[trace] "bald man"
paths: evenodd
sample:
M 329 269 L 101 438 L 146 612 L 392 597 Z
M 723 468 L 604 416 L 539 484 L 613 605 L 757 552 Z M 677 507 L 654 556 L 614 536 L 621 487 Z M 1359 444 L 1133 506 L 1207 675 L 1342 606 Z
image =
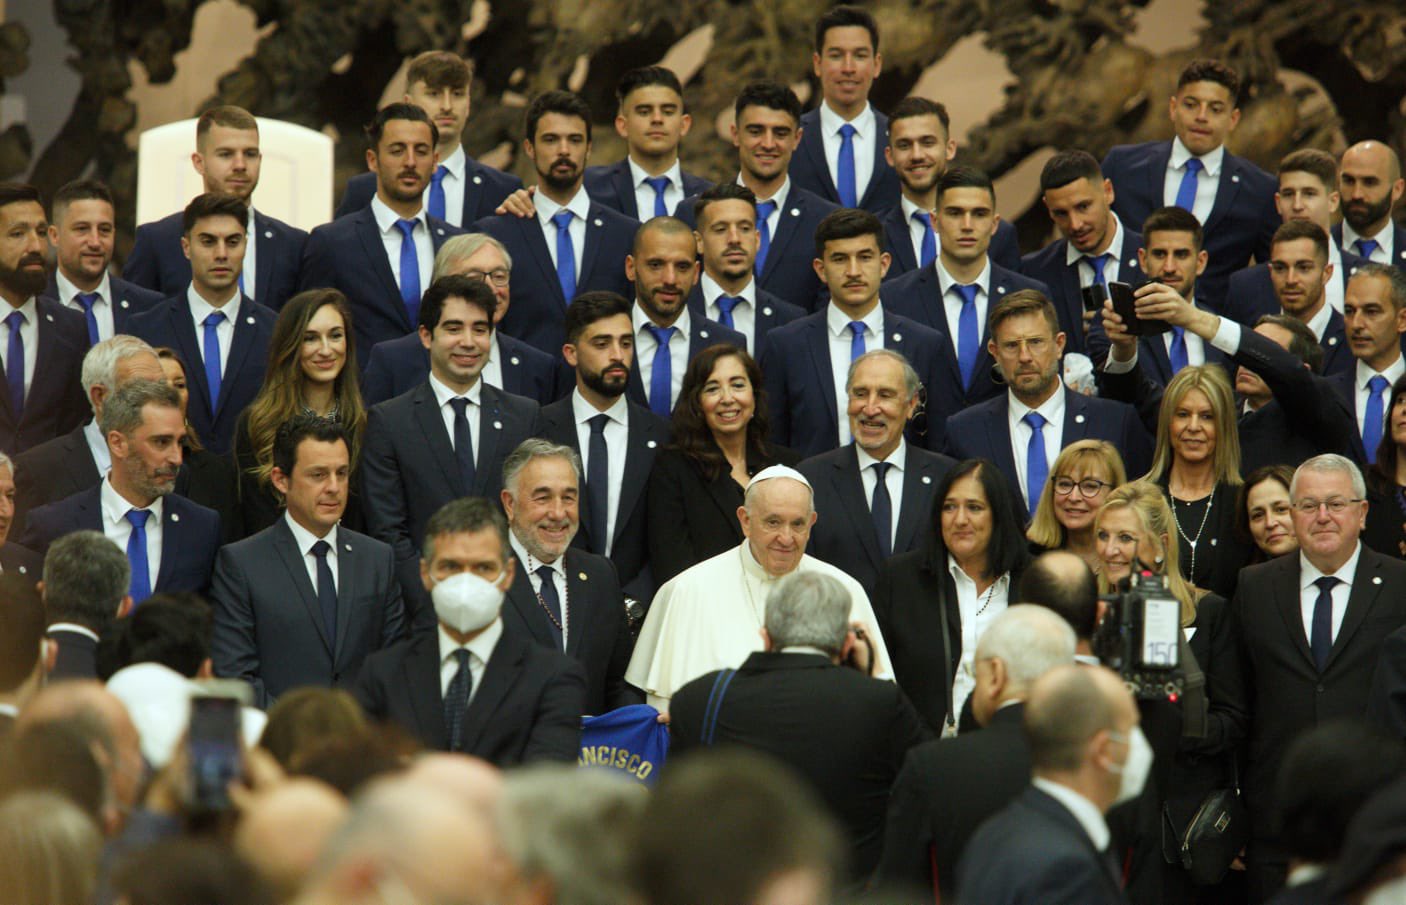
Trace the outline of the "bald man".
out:
M 1391 216 L 1393 208 L 1406 191 L 1399 155 L 1389 145 L 1369 140 L 1354 145 L 1345 151 L 1340 164 L 1339 183 L 1344 222 L 1333 228 L 1333 237 L 1341 249 L 1379 263 L 1406 267 L 1406 230 L 1395 224 Z
M 280 901 L 288 901 L 298 894 L 323 853 L 329 839 L 345 822 L 348 811 L 347 801 L 331 787 L 318 780 L 294 777 L 257 796 L 243 811 L 234 836 L 234 849 L 264 880 Z

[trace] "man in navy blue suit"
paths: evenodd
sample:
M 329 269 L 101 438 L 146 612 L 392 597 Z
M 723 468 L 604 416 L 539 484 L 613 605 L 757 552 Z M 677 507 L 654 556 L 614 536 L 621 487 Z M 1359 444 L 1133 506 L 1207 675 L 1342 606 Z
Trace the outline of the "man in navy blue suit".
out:
M 196 129 L 196 150 L 191 157 L 193 166 L 203 179 L 205 193 L 233 194 L 247 205 L 246 222 L 248 247 L 241 288 L 243 294 L 276 311 L 297 291 L 300 264 L 308 234 L 304 231 L 254 210 L 251 199 L 260 178 L 261 158 L 257 120 L 244 109 L 232 105 L 211 108 L 200 116 Z M 182 252 L 181 239 L 184 234 L 182 214 L 178 212 L 137 228 L 134 245 L 123 267 L 123 277 L 166 298 L 183 291 L 192 279 L 188 260 Z
M 851 364 L 866 352 L 882 348 L 899 353 L 911 363 L 928 393 L 926 418 L 913 421 L 907 431 L 911 443 L 929 449 L 940 449 L 945 419 L 961 407 L 956 386 L 944 369 L 945 341 L 939 332 L 893 312 L 880 300 L 882 277 L 890 256 L 882 251 L 883 229 L 876 216 L 860 209 L 838 209 L 825 218 L 816 231 L 814 269 L 830 290 L 830 301 L 826 308 L 772 331 L 762 367 L 774 442 L 810 457 L 851 443 L 848 379 Z
M 967 405 L 997 396 L 1003 388 L 994 375 L 994 362 L 986 350 L 988 337 L 984 334 L 988 311 L 1009 293 L 1029 288 L 1047 296 L 1047 286 L 1003 267 L 989 257 L 989 250 L 999 218 L 995 210 L 995 190 L 987 174 L 963 165 L 946 170 L 937 187 L 938 256 L 931 263 L 884 286 L 885 308 L 939 331 L 944 337 L 941 361 L 942 382 L 937 386 L 927 380 L 930 407 L 940 386 L 943 393 L 940 410 L 954 413 Z
M 877 26 L 870 12 L 855 6 L 836 6 L 821 16 L 815 27 L 813 70 L 820 83 L 821 104 L 800 118 L 800 144 L 789 168 L 796 185 L 842 207 L 861 207 L 874 213 L 898 205 L 899 181 L 884 153 L 887 144 L 888 118 L 874 110 L 867 99 L 871 88 L 882 67 Z
M 128 318 L 152 307 L 162 300 L 161 294 L 109 275 L 115 240 L 115 212 L 111 194 L 106 185 L 95 180 L 81 179 L 66 184 L 55 193 L 51 206 L 49 241 L 55 251 L 57 266 L 44 295 L 85 316 L 89 346 L 126 331 Z
M 1150 460 L 1150 441 L 1132 405 L 1078 394 L 1064 386 L 1058 373 L 1065 342 L 1052 302 L 1038 291 L 1024 290 L 1009 294 L 992 306 L 988 319 L 988 352 L 997 363 L 1008 390 L 1002 395 L 970 407 L 948 420 L 946 453 L 957 459 L 984 458 L 994 462 L 1019 492 L 1027 513 L 1033 512 L 1056 456 L 1067 445 L 1081 439 L 1101 439 L 1112 443 L 1122 456 L 1129 474 L 1145 473 Z
M 896 172 L 901 188 L 899 204 L 878 213 L 886 229 L 886 249 L 893 259 L 886 279 L 890 280 L 931 263 L 936 256 L 939 244 L 933 213 L 937 206 L 937 185 L 956 153 L 956 141 L 949 137 L 950 117 L 944 105 L 926 98 L 910 96 L 899 103 L 890 114 L 889 132 L 885 158 Z M 1009 270 L 1017 270 L 1021 262 L 1016 230 L 1009 221 L 999 220 L 989 253 L 992 260 Z
M 661 66 L 646 66 L 628 70 L 617 84 L 616 96 L 619 106 L 615 121 L 616 132 L 627 144 L 627 156 L 612 165 L 587 167 L 583 184 L 591 199 L 638 221 L 673 214 L 684 198 L 700 193 L 711 185 L 710 181 L 682 171 L 679 156 L 680 144 L 691 128 L 692 118 L 686 111 L 678 78 L 673 71 Z
M 811 312 L 822 306 L 822 284 L 814 273 L 812 243 L 816 227 L 837 206 L 792 182 L 787 171 L 800 139 L 801 103 L 787 86 L 771 81 L 760 81 L 747 84 L 734 102 L 735 119 L 731 138 L 738 151 L 740 169 L 738 181 L 752 191 L 757 200 L 759 245 L 754 267 L 759 287 Z M 677 217 L 696 227 L 693 208 L 697 198 L 691 196 L 678 208 Z
M 1327 303 L 1326 288 L 1335 276 L 1329 257 L 1330 241 L 1327 234 L 1318 224 L 1305 220 L 1293 220 L 1283 224 L 1274 234 L 1269 261 L 1270 278 L 1281 308 L 1280 312 L 1307 324 L 1324 350 L 1322 373 L 1326 376 L 1353 370 L 1353 361 L 1345 330 L 1343 315 Z
M 1140 225 L 1155 208 L 1175 205 L 1191 211 L 1204 226 L 1209 260 L 1203 279 L 1202 302 L 1218 312 L 1226 299 L 1228 277 L 1253 259 L 1267 259 L 1270 239 L 1278 221 L 1272 201 L 1275 190 L 1273 178 L 1249 161 L 1232 154 L 1225 147 L 1226 138 L 1239 122 L 1239 79 L 1234 70 L 1217 60 L 1197 59 L 1188 64 L 1179 76 L 1177 88 L 1169 103 L 1169 115 L 1176 134 L 1172 142 L 1153 142 L 1113 147 L 1105 157 L 1101 169 L 1117 190 L 1113 208 L 1124 221 Z
M 421 107 L 431 119 L 438 132 L 436 147 L 438 161 L 430 178 L 426 202 L 429 215 L 457 227 L 465 227 L 490 214 L 509 194 L 522 187 L 520 179 L 472 159 L 464 151 L 461 140 L 470 112 L 472 69 L 466 61 L 452 52 L 435 50 L 422 53 L 412 60 L 406 70 L 406 91 L 402 101 Z M 377 192 L 377 177 L 373 171 L 356 175 L 349 180 L 335 215 L 340 218 L 368 206 Z
M 488 360 L 482 375 L 486 383 L 546 405 L 562 396 L 570 378 L 564 362 L 496 329 L 510 305 L 511 260 L 501 243 L 485 233 L 470 233 L 449 238 L 441 247 L 435 259 L 434 280 L 450 275 L 461 275 L 488 282 L 498 302 L 494 314 L 495 329 Z M 362 379 L 362 395 L 368 405 L 381 402 L 408 391 L 424 381 L 430 369 L 428 352 L 416 333 L 379 343 L 371 350 Z
M 1333 229 L 1334 240 L 1343 249 L 1375 262 L 1406 268 L 1406 229 L 1396 224 L 1392 217 L 1393 208 L 1406 191 L 1399 156 L 1388 144 L 1368 140 L 1354 145 L 1345 151 L 1341 161 L 1340 184 L 1344 222 Z
M 657 417 L 669 419 L 678 400 L 688 363 L 702 350 L 722 342 L 746 349 L 745 336 L 718 323 L 693 314 L 686 303 L 698 274 L 697 249 L 694 234 L 683 221 L 670 217 L 657 217 L 642 225 L 636 235 L 632 252 L 626 259 L 626 271 L 636 288 L 636 303 L 632 309 L 635 353 L 626 393 L 631 402 L 648 407 Z
M 1349 282 L 1344 301 L 1344 329 L 1355 366 L 1330 377 L 1332 383 L 1355 414 L 1357 427 L 1352 444 L 1353 459 L 1361 465 L 1374 463 L 1390 413 L 1386 409 L 1391 397 L 1390 389 L 1406 374 L 1406 359 L 1402 353 L 1402 339 L 1406 332 L 1406 274 L 1401 269 L 1373 262 L 1361 265 Z
M 225 455 L 232 445 L 237 417 L 257 394 L 263 382 L 269 341 L 277 314 L 240 294 L 238 281 L 247 244 L 244 226 L 246 207 L 240 199 L 227 195 L 204 194 L 191 201 L 183 215 L 182 246 L 190 261 L 191 280 L 184 292 L 131 319 L 129 331 L 152 345 L 175 348 L 187 363 L 187 377 L 190 388 L 188 414 L 191 424 L 204 446 Z
M 774 328 L 804 316 L 807 311 L 757 287 L 754 275 L 754 263 L 759 243 L 759 235 L 756 228 L 756 199 L 751 190 L 734 182 L 724 182 L 703 192 L 694 203 L 695 234 L 703 271 L 688 298 L 689 311 L 695 316 L 715 321 L 742 334 L 746 338 L 748 351 L 758 360 L 764 354 L 767 334 Z
M 628 296 L 632 293 L 624 266 L 638 222 L 591 199 L 582 184 L 591 145 L 591 109 L 579 95 L 554 89 L 535 97 L 525 114 L 524 155 L 533 162 L 538 178 L 535 195 L 518 206 L 507 205 L 506 212 L 476 222 L 474 230 L 488 233 L 501 241 L 517 264 L 513 306 L 502 322 L 503 331 L 556 358 L 564 342 L 564 312 L 577 293 L 603 289 Z
M 42 553 L 58 538 L 77 530 L 100 531 L 125 551 L 131 568 L 130 596 L 137 605 L 153 593 L 175 591 L 203 592 L 208 587 L 220 541 L 219 514 L 172 493 L 182 459 L 181 441 L 186 433 L 177 391 L 166 383 L 139 379 L 125 384 L 110 394 L 104 403 L 101 424 L 107 441 L 112 467 L 98 485 L 31 511 L 23 545 Z

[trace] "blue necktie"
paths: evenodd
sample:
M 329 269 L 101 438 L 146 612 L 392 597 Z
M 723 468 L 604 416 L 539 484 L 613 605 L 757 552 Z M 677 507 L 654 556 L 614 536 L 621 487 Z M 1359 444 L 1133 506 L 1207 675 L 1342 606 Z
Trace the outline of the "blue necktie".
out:
M 26 321 L 26 316 L 16 309 L 3 320 L 9 330 L 7 354 L 5 363 L 6 376 L 14 419 L 17 425 L 22 417 L 25 397 L 25 351 L 21 328 Z
M 462 728 L 472 684 L 470 661 L 470 652 L 465 648 L 458 648 L 453 653 L 458 667 L 450 682 L 444 697 L 444 720 L 446 731 L 446 740 L 450 751 L 461 751 L 463 746 Z
M 588 448 L 589 454 L 586 481 L 587 501 L 594 552 L 604 556 L 609 538 L 608 506 L 609 502 L 609 453 L 604 431 L 609 419 L 608 415 L 601 413 L 589 418 L 590 434 Z
M 1185 328 L 1178 326 L 1173 326 L 1168 355 L 1171 368 L 1173 374 L 1177 373 L 1188 365 L 1188 354 L 1185 336 Z
M 132 528 L 127 544 L 126 555 L 130 565 L 130 575 L 129 592 L 136 606 L 152 594 L 145 527 L 151 512 L 145 509 L 131 509 L 124 515 Z
M 1203 170 L 1203 164 L 1199 158 L 1193 157 L 1187 160 L 1184 166 L 1185 171 L 1176 195 L 1175 206 L 1180 207 L 1189 212 L 1194 212 L 1194 204 L 1196 199 L 1199 173 Z
M 402 234 L 399 267 L 401 297 L 405 304 L 411 325 L 418 325 L 418 313 L 421 295 L 420 268 L 413 232 L 419 220 L 397 220 L 396 225 Z
M 866 353 L 865 337 L 866 325 L 863 321 L 850 321 L 847 327 L 852 331 L 851 346 L 851 362 L 852 362 Z
M 1095 284 L 1107 288 L 1107 282 L 1104 270 L 1107 262 L 1110 256 L 1108 252 L 1097 255 L 1084 255 L 1093 271 L 1093 279 Z
M 85 293 L 79 292 L 75 298 L 85 311 L 90 347 L 100 342 L 99 326 L 93 309 L 95 304 L 100 300 L 101 296 L 97 293 Z
M 959 315 L 957 345 L 958 361 L 963 387 L 970 387 L 979 353 L 979 332 L 977 322 L 976 299 L 978 288 L 976 284 L 955 284 L 953 288 L 961 298 L 962 306 Z
M 931 215 L 924 212 L 916 211 L 912 215 L 912 219 L 919 222 L 924 230 L 919 257 L 919 267 L 927 267 L 937 256 L 936 237 L 932 224 Z
M 661 417 L 668 418 L 672 410 L 672 365 L 669 342 L 677 328 L 645 325 L 656 339 L 657 345 L 652 364 L 649 402 L 650 410 Z
M 889 462 L 875 462 L 872 467 L 876 476 L 876 483 L 871 499 L 871 516 L 875 527 L 881 559 L 888 559 L 892 554 L 892 503 L 885 479 L 887 470 L 892 466 Z
M 744 300 L 739 297 L 733 297 L 724 295 L 719 297 L 716 302 L 719 310 L 719 323 L 731 329 L 735 329 L 735 324 L 733 314 L 735 307 Z
M 1368 464 L 1375 464 L 1378 448 L 1381 442 L 1384 426 L 1384 395 L 1389 386 L 1387 379 L 1378 373 L 1368 380 L 1369 395 L 1366 403 L 1362 428 L 1362 438 Z
M 1310 649 L 1317 668 L 1321 673 L 1327 662 L 1333 645 L 1332 632 L 1333 602 L 1332 591 L 1339 581 L 1336 577 L 1324 576 L 1314 582 L 1319 589 L 1312 613 L 1310 641 Z
M 317 588 L 317 597 L 329 644 L 335 653 L 337 630 L 337 590 L 331 568 L 327 560 L 327 555 L 331 547 L 326 540 L 319 540 L 312 546 L 311 551 L 316 560 Z
M 427 210 L 429 215 L 443 221 L 446 217 L 446 201 L 443 180 L 448 173 L 447 166 L 439 165 L 431 177 L 428 196 Z
M 539 597 L 550 613 L 549 626 L 558 648 L 561 649 L 563 645 L 562 616 L 562 609 L 553 578 L 553 571 L 550 565 L 542 565 L 535 571 L 541 581 Z
M 1026 474 L 1028 510 L 1032 515 L 1035 511 L 1044 485 L 1048 475 L 1048 462 L 1042 432 L 1047 420 L 1037 412 L 1031 411 L 1024 416 L 1022 421 L 1030 426 L 1032 433 L 1027 449 L 1027 461 Z
M 657 217 L 668 215 L 665 199 L 665 191 L 671 184 L 671 179 L 666 176 L 648 177 L 644 180 L 655 192 L 654 212 L 653 216 Z
M 221 349 L 217 329 L 226 319 L 224 312 L 216 311 L 207 316 L 202 323 L 204 334 L 204 364 L 209 394 L 210 413 L 212 418 L 217 409 L 222 383 Z
M 763 274 L 771 240 L 769 224 L 769 217 L 778 208 L 775 201 L 759 201 L 756 206 L 757 226 L 759 234 L 759 248 L 754 263 L 754 273 L 759 279 Z
M 1355 243 L 1358 253 L 1362 258 L 1370 260 L 1372 254 L 1380 247 L 1380 243 L 1374 239 L 1365 239 L 1359 238 Z
M 454 447 L 461 477 L 466 493 L 473 493 L 476 470 L 471 428 L 467 415 L 467 410 L 470 400 L 465 397 L 456 397 L 448 401 L 454 411 Z
M 570 210 L 562 209 L 551 218 L 557 230 L 557 255 L 556 266 L 558 282 L 567 306 L 575 299 L 577 285 L 575 251 L 569 229 L 575 216 Z
M 840 127 L 839 131 L 841 138 L 837 167 L 837 193 L 842 207 L 853 208 L 858 206 L 853 138 L 857 130 L 851 124 L 847 123 Z

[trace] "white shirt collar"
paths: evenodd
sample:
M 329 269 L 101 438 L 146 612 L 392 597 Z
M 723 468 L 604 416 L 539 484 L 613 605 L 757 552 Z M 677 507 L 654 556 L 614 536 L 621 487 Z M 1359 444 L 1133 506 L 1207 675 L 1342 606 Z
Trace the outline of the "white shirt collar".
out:
M 451 399 L 458 398 L 460 395 L 446 385 L 432 373 L 429 376 L 429 382 L 436 399 L 438 409 L 448 405 Z M 476 406 L 480 405 L 482 380 L 478 379 L 474 383 L 467 392 L 461 395 L 467 398 Z
M 1399 355 L 1381 374 L 1388 382 L 1388 387 L 1394 385 L 1397 380 L 1406 373 L 1406 359 Z M 1378 374 L 1364 361 L 1357 358 L 1355 366 L 1356 387 L 1360 390 L 1368 389 L 1367 385 L 1371 378 Z
M 47 627 L 46 632 L 63 631 L 84 635 L 94 641 L 100 640 L 96 632 L 85 626 L 70 622 L 56 622 Z
M 826 317 L 827 327 L 833 336 L 849 335 L 849 324 L 853 319 L 842 311 L 832 300 L 826 307 Z M 860 319 L 874 336 L 882 337 L 884 325 L 882 304 L 876 304 L 870 312 Z
M 589 215 L 590 199 L 582 186 L 566 205 L 559 205 L 539 193 L 535 198 L 535 207 L 538 219 L 543 228 L 549 227 L 556 229 L 551 219 L 562 210 L 569 210 L 578 219 L 584 223 Z
M 444 167 L 450 175 L 459 180 L 464 178 L 467 160 L 466 154 L 461 143 L 447 158 L 440 161 L 439 165 Z
M 714 303 L 719 297 L 727 294 L 719 284 L 705 272 L 701 274 L 700 285 L 700 293 L 706 306 Z M 748 282 L 737 295 L 751 305 L 756 307 L 756 280 L 749 278 Z
M 111 484 L 111 473 L 100 482 L 100 503 L 106 522 L 116 525 L 125 521 L 126 513 L 137 508 L 120 495 Z M 148 524 L 154 519 L 159 529 L 163 515 L 163 497 L 157 497 L 155 501 L 146 508 L 150 513 Z
M 634 331 L 637 336 L 643 333 L 646 326 L 658 326 L 647 315 L 637 300 L 631 310 L 631 314 Z M 678 334 L 687 340 L 691 335 L 691 319 L 687 304 L 681 310 L 678 318 L 672 326 L 677 330 Z
M 482 664 L 487 664 L 503 632 L 501 617 L 497 618 L 466 644 L 462 646 L 470 651 Z M 459 644 L 449 637 L 443 626 L 437 623 L 437 633 L 441 667 L 451 659 L 455 651 L 460 648 Z
M 1321 342 L 1327 328 L 1333 312 L 1333 307 L 1329 305 L 1325 295 L 1319 312 L 1306 324 L 1317 339 Z
M 789 173 L 779 188 L 770 198 L 757 198 L 758 203 L 770 200 L 776 203 L 778 212 L 784 209 L 789 193 L 790 186 Z M 745 185 L 740 172 L 736 181 L 738 185 Z
M 628 408 L 628 401 L 624 394 L 620 395 L 608 409 L 603 412 L 599 411 L 585 399 L 578 388 L 572 391 L 572 405 L 574 420 L 578 425 L 585 424 L 591 419 L 600 414 L 606 415 L 610 420 L 623 425 L 627 424 Z
M 877 459 L 856 443 L 854 444 L 857 457 L 859 470 L 862 474 L 867 468 L 881 461 L 886 462 L 891 465 L 899 472 L 903 472 L 906 464 L 906 441 L 900 434 L 900 441 L 896 449 L 884 460 Z
M 921 208 L 916 204 L 911 201 L 905 196 L 900 196 L 900 204 L 904 218 L 905 224 L 911 224 L 912 219 L 915 214 L 930 215 L 931 211 Z
M 1063 427 L 1065 404 L 1064 389 L 1061 379 L 1057 378 L 1057 386 L 1051 396 L 1036 408 L 1032 409 L 1021 401 L 1008 389 L 1008 402 L 1012 417 L 1016 421 L 1021 421 L 1030 411 L 1038 411 L 1046 420 L 1047 424 Z
M 401 218 L 398 214 L 387 206 L 377 195 L 373 195 L 370 206 L 379 230 L 382 234 L 389 235 L 394 231 L 399 234 L 396 224 Z M 422 230 L 428 231 L 427 213 L 422 201 L 421 208 L 410 219 L 419 221 Z
M 62 270 L 56 268 L 55 274 L 56 284 L 59 300 L 65 304 L 73 301 L 76 295 L 83 291 L 78 288 L 63 274 Z M 111 294 L 110 277 L 105 271 L 99 284 L 93 291 L 99 295 L 110 304 L 116 303 Z
M 187 298 L 194 324 L 197 330 L 202 329 L 204 320 L 216 311 L 224 314 L 228 323 L 232 326 L 236 324 L 239 316 L 242 295 L 237 288 L 231 299 L 218 309 L 212 305 L 200 294 L 193 283 L 188 287 Z
M 846 120 L 837 113 L 833 111 L 827 102 L 822 102 L 819 107 L 819 115 L 821 130 L 824 135 L 833 135 L 838 133 L 841 126 L 847 123 L 853 126 L 860 137 L 867 137 L 876 135 L 876 118 L 867 100 L 863 109 L 853 120 Z
M 1109 244 L 1104 253 L 1108 254 L 1112 260 L 1121 261 L 1124 233 L 1121 222 L 1116 215 L 1110 209 L 1109 216 L 1114 220 L 1114 232 Z M 1066 264 L 1072 266 L 1085 257 L 1085 253 L 1079 251 L 1072 242 L 1067 242 L 1066 247 Z
M 305 557 L 310 554 L 314 545 L 320 541 L 327 541 L 334 554 L 336 549 L 334 533 L 336 526 L 329 530 L 325 536 L 319 538 L 298 523 L 285 508 L 284 521 L 292 533 L 300 554 Z
M 1169 166 L 1174 169 L 1181 169 L 1190 157 L 1199 156 L 1203 166 L 1203 170 L 1208 176 L 1215 177 L 1219 176 L 1225 153 L 1224 145 L 1219 146 L 1213 150 L 1202 155 L 1194 155 L 1181 141 L 1179 137 L 1174 137 L 1172 141 L 1172 149 L 1169 161 Z
M 1306 590 L 1313 586 L 1315 581 L 1326 575 L 1310 562 L 1301 550 L 1299 554 L 1300 574 L 1300 590 Z M 1331 575 L 1350 585 L 1355 576 L 1355 572 L 1362 547 L 1360 541 L 1355 543 L 1353 552 L 1340 568 Z
M 1110 841 L 1110 833 L 1103 815 L 1095 804 L 1076 791 L 1062 784 L 1038 776 L 1033 779 L 1033 786 L 1052 797 L 1068 810 L 1087 834 L 1097 851 L 1102 852 L 1107 849 Z
M 670 187 L 683 191 L 683 179 L 679 159 L 677 158 L 671 167 L 660 175 L 666 177 L 670 180 Z M 651 178 L 649 174 L 627 155 L 627 163 L 632 175 L 632 185 L 637 188 L 644 185 L 647 178 Z
M 944 298 L 954 285 L 958 285 L 958 281 L 947 272 L 942 264 L 940 254 L 934 261 L 941 293 Z M 982 292 L 989 296 L 989 289 L 991 274 L 991 266 L 989 253 L 984 260 L 983 268 L 972 284 L 979 286 Z

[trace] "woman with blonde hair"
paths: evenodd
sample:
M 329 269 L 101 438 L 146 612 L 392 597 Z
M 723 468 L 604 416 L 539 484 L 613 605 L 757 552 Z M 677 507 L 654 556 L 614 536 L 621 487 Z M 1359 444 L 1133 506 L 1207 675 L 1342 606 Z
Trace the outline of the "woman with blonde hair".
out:
M 1055 459 L 1037 505 L 1027 536 L 1036 553 L 1054 550 L 1066 550 L 1082 557 L 1097 574 L 1101 567 L 1094 532 L 1095 517 L 1111 491 L 1126 482 L 1126 472 L 1120 454 L 1113 445 L 1104 440 L 1084 439 L 1066 446 Z
M 94 821 L 67 797 L 51 791 L 23 791 L 8 797 L 0 806 L 0 887 L 5 902 L 15 905 L 82 905 L 92 901 L 96 891 L 99 863 L 102 852 L 102 837 Z

